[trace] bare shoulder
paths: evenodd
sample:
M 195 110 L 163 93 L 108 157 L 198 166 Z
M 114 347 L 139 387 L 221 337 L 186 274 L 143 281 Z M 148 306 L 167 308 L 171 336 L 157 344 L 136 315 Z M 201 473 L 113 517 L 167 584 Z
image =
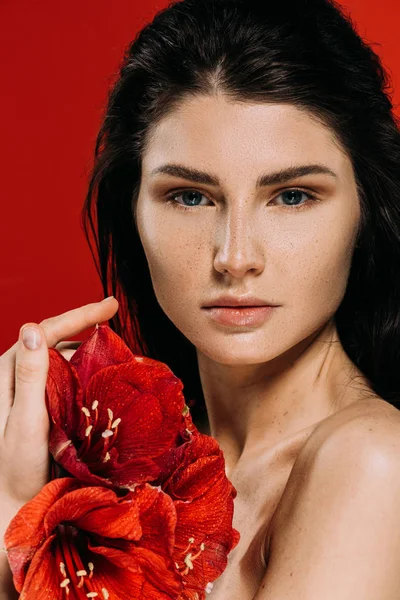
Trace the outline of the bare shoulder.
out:
M 255 600 L 274 598 L 289 600 L 304 597 L 313 600 L 322 597 L 326 600 L 341 598 L 362 598 L 366 600 L 381 598 L 396 599 L 400 597 L 400 575 L 398 564 L 400 553 L 400 518 L 398 508 L 400 504 L 400 410 L 378 397 L 349 405 L 319 424 L 296 459 L 285 489 L 273 518 L 270 540 L 268 567 L 263 583 Z
M 382 472 L 390 468 L 390 475 L 397 476 L 400 487 L 400 410 L 390 404 L 378 396 L 371 396 L 370 398 L 350 404 L 319 424 L 307 441 L 296 460 L 284 495 L 298 494 L 302 486 L 307 485 L 311 477 L 321 480 L 321 486 L 316 488 L 316 493 L 323 489 L 323 482 L 326 477 L 336 478 L 338 485 L 351 485 L 355 478 L 367 475 L 371 485 L 375 485 L 373 474 L 377 468 Z
M 343 460 L 358 459 L 365 460 L 372 454 L 376 452 L 384 454 L 388 460 L 392 458 L 400 464 L 400 410 L 378 396 L 370 396 L 369 398 L 352 403 L 325 420 L 321 422 L 310 437 L 299 458 L 299 462 L 306 466 L 310 460 Z

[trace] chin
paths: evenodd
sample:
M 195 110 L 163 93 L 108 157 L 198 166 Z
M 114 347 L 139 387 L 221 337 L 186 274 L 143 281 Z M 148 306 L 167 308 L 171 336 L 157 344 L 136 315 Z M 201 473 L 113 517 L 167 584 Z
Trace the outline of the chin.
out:
M 239 366 L 259 364 L 269 361 L 276 357 L 277 353 L 272 351 L 272 349 L 259 346 L 249 339 L 240 341 L 232 339 L 227 339 L 225 343 L 215 344 L 208 343 L 203 340 L 198 343 L 194 343 L 196 349 L 209 359 L 217 363 L 229 366 Z M 265 345 L 265 335 L 264 338 Z

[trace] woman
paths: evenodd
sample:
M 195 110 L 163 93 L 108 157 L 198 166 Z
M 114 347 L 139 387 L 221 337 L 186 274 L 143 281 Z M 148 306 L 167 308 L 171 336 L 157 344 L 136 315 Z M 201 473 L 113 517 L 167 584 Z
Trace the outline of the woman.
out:
M 69 358 L 77 345 L 59 342 L 98 322 L 110 319 L 115 330 L 133 347 L 167 363 L 183 381 L 197 425 L 218 440 L 225 455 L 227 474 L 236 488 L 234 524 L 242 538 L 229 557 L 227 569 L 215 583 L 209 596 L 213 600 L 345 600 L 398 600 L 400 593 L 400 418 L 397 405 L 400 387 L 398 364 L 400 287 L 398 278 L 399 258 L 400 134 L 388 94 L 388 78 L 376 54 L 359 37 L 336 3 L 320 0 L 261 3 L 251 0 L 182 0 L 159 12 L 128 48 L 98 139 L 95 165 L 84 212 L 87 235 L 93 228 L 104 290 L 115 297 L 20 329 L 34 329 L 30 339 L 42 344 L 33 351 L 25 348 L 21 338 L 1 359 L 3 530 L 20 506 L 38 492 L 47 480 L 47 417 L 44 406 L 48 346 L 56 345 Z M 7 563 L 3 556 L 4 590 L 12 597 Z

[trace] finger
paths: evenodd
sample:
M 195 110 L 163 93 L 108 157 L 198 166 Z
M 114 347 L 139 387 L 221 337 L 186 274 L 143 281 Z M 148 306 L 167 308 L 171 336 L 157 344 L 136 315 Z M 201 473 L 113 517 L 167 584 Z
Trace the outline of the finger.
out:
M 15 379 L 14 375 L 15 367 L 15 348 L 13 353 L 11 353 L 6 356 L 4 355 L 0 356 L 0 432 L 3 432 L 6 420 L 7 420 L 12 403 L 14 395 Z
M 45 389 L 49 363 L 49 357 L 45 334 L 40 325 L 33 323 L 28 323 L 21 327 L 17 345 L 15 361 L 15 395 L 14 400 L 5 429 L 5 436 L 9 436 L 23 438 L 25 446 L 32 443 L 32 447 L 38 448 L 47 442 L 49 423 L 45 401 Z
M 113 297 L 96 303 L 91 303 L 51 318 L 45 320 L 41 322 L 41 326 L 46 338 L 47 347 L 53 347 L 63 339 L 79 334 L 83 330 L 89 327 L 107 320 L 111 318 L 118 309 L 119 305 L 118 301 Z M 14 345 L 7 350 L 4 354 L 0 356 L 0 429 L 4 431 L 4 426 L 14 400 L 15 390 L 15 365 L 17 348 L 19 347 L 19 340 Z
M 88 328 L 101 322 L 109 320 L 116 312 L 119 306 L 118 301 L 113 297 L 98 303 L 91 303 L 66 312 L 60 315 L 46 319 L 40 323 L 45 333 L 48 347 L 53 347 L 61 341 L 78 334 Z
M 40 324 L 45 332 L 48 347 L 53 347 L 63 339 L 78 334 L 86 328 L 110 319 L 118 309 L 119 305 L 118 301 L 113 297 L 97 303 L 91 303 L 61 314 L 54 317 L 43 320 Z M 12 379 L 14 379 L 15 354 L 19 343 L 17 342 L 0 356 L 0 383 L 5 374 L 8 374 L 12 367 Z M 60 328 L 57 324 L 58 319 L 66 331 L 72 331 L 72 333 L 66 333 L 64 337 L 56 340 L 57 334 L 55 335 L 56 330 Z M 72 323 L 75 315 L 80 316 L 80 321 L 83 325 L 80 330 L 78 325 L 67 330 L 66 323 Z
M 17 426 L 28 441 L 32 438 L 32 443 L 42 444 L 47 441 L 49 424 L 45 400 L 45 391 L 49 362 L 48 347 L 54 346 L 62 340 L 75 335 L 95 324 L 109 319 L 118 310 L 118 301 L 113 297 L 99 303 L 91 303 L 79 308 L 68 311 L 56 317 L 46 319 L 37 326 L 28 325 L 21 328 L 20 335 L 16 351 L 15 368 L 15 391 L 14 402 L 7 423 L 6 432 L 16 433 Z
M 41 321 L 40 324 L 46 332 L 53 321 L 59 320 L 70 320 L 73 315 L 85 311 L 87 315 L 93 312 L 93 319 L 90 319 L 89 323 L 84 325 L 83 329 L 79 330 L 75 327 L 73 333 L 65 335 L 64 339 L 70 335 L 76 335 L 85 328 L 110 319 L 118 309 L 119 305 L 118 301 L 113 297 L 109 298 L 96 303 L 91 303 L 66 312 L 56 316 Z M 0 356 L 0 372 L 6 370 L 10 365 L 14 365 L 15 361 L 15 355 L 18 344 L 18 341 Z M 48 347 L 54 347 L 62 338 L 59 340 L 49 339 L 53 332 L 49 330 L 49 338 L 46 338 Z M 96 318 L 100 319 L 96 321 Z

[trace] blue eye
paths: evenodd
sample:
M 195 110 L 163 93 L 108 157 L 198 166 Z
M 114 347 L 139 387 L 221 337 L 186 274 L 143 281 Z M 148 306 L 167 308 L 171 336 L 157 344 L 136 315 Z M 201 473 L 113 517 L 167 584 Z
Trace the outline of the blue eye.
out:
M 171 194 L 167 198 L 169 203 L 183 210 L 195 208 L 201 206 L 207 206 L 207 204 L 200 204 L 203 198 L 208 200 L 206 196 L 197 190 L 191 189 L 181 191 L 177 191 Z M 301 189 L 293 188 L 284 191 L 277 195 L 273 200 L 287 194 L 288 204 L 280 204 L 283 208 L 291 210 L 295 209 L 299 210 L 304 207 L 308 207 L 312 201 L 318 201 L 314 195 Z M 301 202 L 301 196 L 303 195 L 307 197 L 306 201 Z M 177 202 L 177 199 L 181 197 L 183 202 Z
M 298 189 L 290 189 L 292 190 L 287 190 L 283 192 L 276 197 L 282 196 L 283 197 L 286 193 L 289 197 L 289 204 L 284 206 L 295 206 L 293 207 L 301 206 L 307 202 L 303 202 L 303 204 L 299 204 L 298 205 L 297 200 L 301 201 L 301 195 L 303 194 L 309 198 L 313 198 L 312 194 L 307 193 L 302 190 Z
M 206 197 L 198 191 L 194 190 L 185 190 L 175 194 L 170 197 L 170 199 L 174 200 L 179 197 L 182 197 L 184 203 L 185 201 L 189 204 L 183 204 L 184 207 L 192 207 L 199 206 L 198 202 L 201 202 L 201 197 Z

